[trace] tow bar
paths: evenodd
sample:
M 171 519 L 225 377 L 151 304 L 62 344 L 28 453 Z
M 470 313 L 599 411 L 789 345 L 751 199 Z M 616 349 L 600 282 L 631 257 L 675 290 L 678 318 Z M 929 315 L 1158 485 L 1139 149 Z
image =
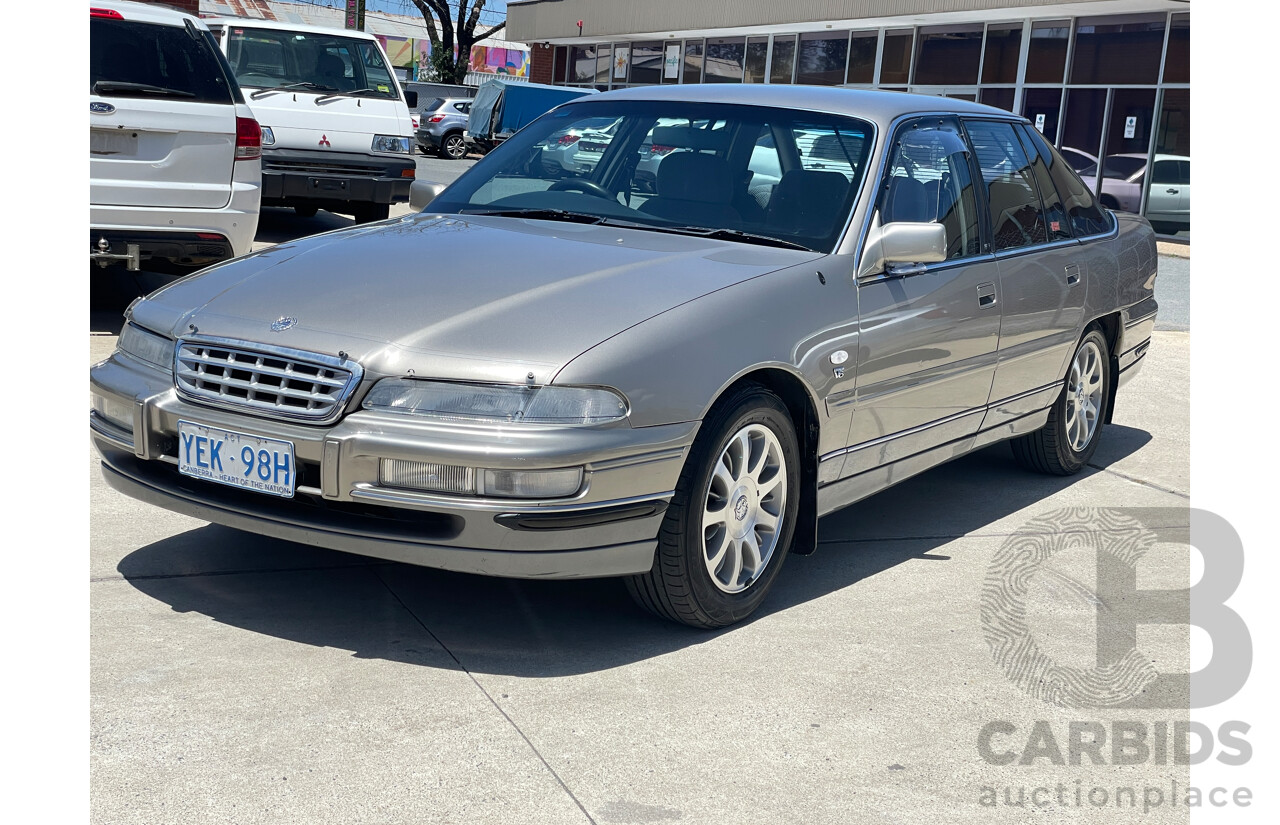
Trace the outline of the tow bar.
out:
M 127 271 L 138 271 L 140 267 L 140 244 L 132 243 L 126 244 L 126 254 L 111 253 L 111 245 L 104 237 L 100 237 L 97 246 L 97 251 L 91 251 L 90 256 L 91 260 L 97 263 L 100 268 L 105 268 L 111 263 L 117 261 L 125 261 Z

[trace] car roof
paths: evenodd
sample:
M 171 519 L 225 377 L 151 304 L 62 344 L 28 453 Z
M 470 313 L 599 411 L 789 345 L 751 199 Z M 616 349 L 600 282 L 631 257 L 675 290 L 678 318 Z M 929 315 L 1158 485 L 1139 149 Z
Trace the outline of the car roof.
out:
M 1189 156 L 1156 153 L 1154 157 L 1156 161 L 1166 160 L 1189 161 Z M 1109 157 L 1118 157 L 1140 159 L 1145 160 L 1148 156 L 1144 153 L 1121 153 L 1108 156 Z
M 765 84 L 684 84 L 680 85 L 640 87 L 616 90 L 574 102 L 600 102 L 615 100 L 683 101 L 701 103 L 723 103 L 764 106 L 835 113 L 865 118 L 887 123 L 903 115 L 944 112 L 966 115 L 977 115 L 1024 121 L 1025 119 L 1001 109 L 958 99 L 898 92 L 820 86 Z
M 198 28 L 204 29 L 208 27 L 198 18 L 167 7 L 124 0 L 91 0 L 89 5 L 93 9 L 100 9 L 116 11 L 127 21 L 132 21 L 175 26 L 184 26 L 187 20 L 195 23 Z
M 374 36 L 360 30 L 318 26 L 308 24 L 284 22 L 257 18 L 239 17 L 217 17 L 205 18 L 206 23 L 213 25 L 223 25 L 240 26 L 251 28 L 306 32 L 321 34 L 338 35 L 377 42 Z

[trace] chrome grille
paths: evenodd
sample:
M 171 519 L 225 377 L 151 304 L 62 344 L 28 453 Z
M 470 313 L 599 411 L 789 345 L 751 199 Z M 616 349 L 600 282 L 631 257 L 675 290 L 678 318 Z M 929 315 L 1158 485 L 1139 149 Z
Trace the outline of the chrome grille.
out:
M 360 365 L 331 356 L 219 339 L 179 341 L 174 382 L 179 393 L 190 400 L 261 414 L 327 423 L 337 418 L 360 377 Z

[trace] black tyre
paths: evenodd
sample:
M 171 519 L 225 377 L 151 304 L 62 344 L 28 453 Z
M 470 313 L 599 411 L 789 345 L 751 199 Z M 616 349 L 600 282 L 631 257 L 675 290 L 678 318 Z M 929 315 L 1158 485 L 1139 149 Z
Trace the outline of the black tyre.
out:
M 792 542 L 800 492 L 800 455 L 795 428 L 785 405 L 773 392 L 754 384 L 737 389 L 713 408 L 696 439 L 663 522 L 652 570 L 627 580 L 628 590 L 638 604 L 659 616 L 699 628 L 719 628 L 741 621 L 758 608 L 778 574 Z
M 441 158 L 454 160 L 458 160 L 465 157 L 467 153 L 467 148 L 464 139 L 460 133 L 451 133 L 444 136 L 441 146 L 440 153 Z
M 386 219 L 389 215 L 389 204 L 361 204 L 353 208 L 353 216 L 356 223 L 364 223 Z
M 309 205 L 298 205 L 293 208 L 296 215 L 301 218 L 310 218 L 315 216 L 318 212 L 318 207 Z
M 1023 467 L 1039 472 L 1062 476 L 1074 474 L 1086 465 L 1095 452 L 1106 417 L 1111 375 L 1111 361 L 1106 339 L 1097 328 L 1089 328 L 1072 357 L 1062 391 L 1052 407 L 1047 423 L 1039 430 L 1011 441 L 1015 457 Z

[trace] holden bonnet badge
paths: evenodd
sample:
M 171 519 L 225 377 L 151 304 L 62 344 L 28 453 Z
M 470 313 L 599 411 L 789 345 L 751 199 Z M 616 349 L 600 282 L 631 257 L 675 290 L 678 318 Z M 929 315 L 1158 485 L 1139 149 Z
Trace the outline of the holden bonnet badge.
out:
M 271 331 L 278 332 L 286 330 L 296 325 L 297 321 L 295 317 L 282 316 L 270 324 Z

